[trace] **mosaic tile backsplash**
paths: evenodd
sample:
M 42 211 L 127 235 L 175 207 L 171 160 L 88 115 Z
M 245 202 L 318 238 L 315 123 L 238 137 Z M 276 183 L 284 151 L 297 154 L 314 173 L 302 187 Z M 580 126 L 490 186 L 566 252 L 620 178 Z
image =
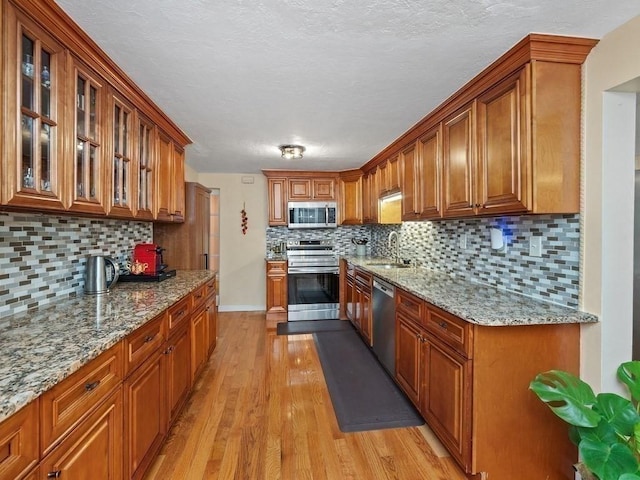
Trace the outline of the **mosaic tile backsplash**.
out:
M 405 222 L 401 225 L 347 226 L 330 229 L 296 231 L 281 227 L 271 227 L 267 229 L 267 242 L 283 241 L 290 238 L 334 238 L 339 254 L 355 255 L 355 246 L 350 242 L 353 237 L 368 237 L 367 254 L 389 257 L 393 254 L 387 243 L 389 232 L 394 231 L 400 232 L 400 254 L 402 258 L 416 260 L 424 267 L 458 276 L 573 308 L 578 308 L 579 289 L 580 215 L 534 215 L 452 220 L 433 222 Z M 490 250 L 490 231 L 492 227 L 501 229 L 505 236 L 507 247 L 505 252 Z M 542 257 L 529 257 L 529 240 L 530 236 L 541 236 Z M 460 237 L 466 234 L 466 248 L 460 248 Z
M 58 217 L 33 214 L 0 213 L 0 316 L 10 315 L 51 303 L 56 299 L 72 297 L 81 293 L 84 285 L 85 257 L 90 254 L 102 254 L 110 256 L 120 263 L 128 260 L 136 243 L 153 241 L 153 223 L 104 219 L 91 219 L 62 216 Z

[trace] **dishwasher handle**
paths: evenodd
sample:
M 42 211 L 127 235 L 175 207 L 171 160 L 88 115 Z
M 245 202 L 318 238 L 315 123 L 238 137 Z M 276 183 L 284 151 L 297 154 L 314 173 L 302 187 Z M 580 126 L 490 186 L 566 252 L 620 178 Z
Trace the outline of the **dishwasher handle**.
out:
M 388 296 L 393 298 L 395 293 L 395 287 L 392 285 L 382 281 L 374 278 L 373 283 L 373 288 L 374 288 L 380 291 Z

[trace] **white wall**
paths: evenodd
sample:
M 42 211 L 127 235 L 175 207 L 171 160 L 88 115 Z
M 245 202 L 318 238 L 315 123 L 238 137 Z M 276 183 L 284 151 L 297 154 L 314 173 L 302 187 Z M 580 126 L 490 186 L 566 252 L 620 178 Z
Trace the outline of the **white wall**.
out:
M 600 323 L 582 328 L 581 376 L 599 390 L 622 390 L 614 375 L 619 363 L 631 359 L 632 322 L 634 157 L 635 135 L 635 95 L 621 92 L 635 91 L 638 84 L 633 82 L 640 76 L 640 57 L 632 52 L 640 42 L 640 16 L 606 35 L 592 51 L 585 62 L 584 124 L 583 219 L 582 308 L 600 316 Z
M 207 174 L 199 173 L 196 180 L 207 188 L 220 188 L 220 311 L 238 311 L 265 310 L 266 299 L 265 255 L 266 229 L 268 222 L 267 199 L 267 180 L 262 174 Z M 246 235 L 241 234 L 241 212 L 244 203 L 248 219 L 248 229 Z M 243 179 L 253 179 L 253 184 L 242 183 Z

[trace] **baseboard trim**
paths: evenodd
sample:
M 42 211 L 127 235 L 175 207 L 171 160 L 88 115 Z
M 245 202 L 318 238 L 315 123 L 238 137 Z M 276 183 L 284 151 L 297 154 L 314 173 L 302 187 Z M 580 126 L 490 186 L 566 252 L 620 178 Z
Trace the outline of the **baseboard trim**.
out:
M 265 305 L 218 305 L 218 312 L 230 312 L 251 311 L 266 311 Z

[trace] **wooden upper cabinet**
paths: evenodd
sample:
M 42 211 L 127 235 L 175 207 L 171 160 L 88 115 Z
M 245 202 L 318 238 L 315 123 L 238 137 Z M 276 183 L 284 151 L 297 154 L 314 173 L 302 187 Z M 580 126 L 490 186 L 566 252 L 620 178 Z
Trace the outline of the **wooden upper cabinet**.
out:
M 362 209 L 363 223 L 371 223 L 373 220 L 373 215 L 371 203 L 371 186 L 373 175 L 369 173 L 365 173 L 362 178 Z
M 417 143 L 418 154 L 417 155 L 416 170 L 418 190 L 415 195 L 419 198 L 418 205 L 418 214 L 420 219 L 436 219 L 442 216 L 441 174 L 442 134 L 442 126 L 438 125 L 432 129 L 419 139 Z
M 155 183 L 157 190 L 155 197 L 156 206 L 155 209 L 155 219 L 159 221 L 174 222 L 183 222 L 185 213 L 184 157 L 184 150 L 163 133 L 159 132 L 157 136 L 158 138 L 156 145 L 158 149 Z
M 5 104 L 2 127 L 4 138 L 2 164 L 2 204 L 39 210 L 63 210 L 67 207 L 65 189 L 64 149 L 63 132 L 69 121 L 65 105 L 66 99 L 65 90 L 69 57 L 64 48 L 36 24 L 6 1 L 4 7 L 3 49 L 5 54 L 2 76 Z
M 171 176 L 171 169 L 173 150 L 173 144 L 169 137 L 160 132 L 157 137 L 157 146 L 158 150 L 156 174 L 155 218 L 160 221 L 171 221 L 171 189 L 172 185 Z
M 379 165 L 376 174 L 378 184 L 377 187 L 378 195 L 381 196 L 399 191 L 400 187 L 400 174 L 399 155 L 395 155 Z
M 138 114 L 136 119 L 138 138 L 137 159 L 138 170 L 137 181 L 137 190 L 138 196 L 136 218 L 147 220 L 152 220 L 154 217 L 154 206 L 157 176 L 156 175 L 156 128 L 150 121 Z
M 506 79 L 478 98 L 477 105 L 478 160 L 477 187 L 477 207 L 479 213 L 497 213 L 526 211 L 528 207 L 526 174 L 531 157 L 528 149 L 530 130 L 530 111 L 527 106 L 528 79 L 531 67 L 527 67 Z
M 474 163 L 474 117 L 475 103 L 471 103 L 456 112 L 443 121 L 443 194 L 444 200 L 443 211 L 444 217 L 452 217 L 473 216 L 475 212 L 474 199 L 474 188 L 473 181 L 475 172 Z
M 315 178 L 288 178 L 288 199 L 292 201 L 301 200 L 329 200 L 333 201 L 336 200 L 336 178 L 323 178 L 319 176 Z
M 336 200 L 335 188 L 336 190 L 336 180 L 333 178 L 319 178 L 315 179 L 312 179 L 312 200 Z
M 340 206 L 339 210 L 340 216 L 340 224 L 345 225 L 362 224 L 362 172 L 359 170 L 355 170 L 341 173 L 339 181 L 340 187 Z
M 289 178 L 288 183 L 289 200 L 308 200 L 312 198 L 311 179 L 309 178 L 297 179 L 299 178 Z
M 401 160 L 402 194 L 401 206 L 402 210 L 402 220 L 408 221 L 417 219 L 419 212 L 419 201 L 420 197 L 419 182 L 419 172 L 416 157 L 416 144 L 413 143 L 403 149 L 400 155 Z
M 184 155 L 184 149 L 174 143 L 171 166 L 171 209 L 172 221 L 177 222 L 184 222 L 185 206 L 185 168 L 184 164 L 185 160 Z
M 74 99 L 74 155 L 70 156 L 71 160 L 68 170 L 73 172 L 73 179 L 69 191 L 71 198 L 69 210 L 80 213 L 107 214 L 107 187 L 104 157 L 104 143 L 106 94 L 103 81 L 79 60 L 73 57 L 72 77 L 70 97 Z
M 287 178 L 268 178 L 268 191 L 269 213 L 269 225 L 271 226 L 288 225 L 287 210 Z
M 109 161 L 110 167 L 108 195 L 108 212 L 110 216 L 133 218 L 135 210 L 135 198 L 134 189 L 137 184 L 137 169 L 134 154 L 137 143 L 136 132 L 134 126 L 134 109 L 129 103 L 114 92 L 110 96 L 110 109 L 111 121 L 110 126 L 111 136 L 109 146 Z

